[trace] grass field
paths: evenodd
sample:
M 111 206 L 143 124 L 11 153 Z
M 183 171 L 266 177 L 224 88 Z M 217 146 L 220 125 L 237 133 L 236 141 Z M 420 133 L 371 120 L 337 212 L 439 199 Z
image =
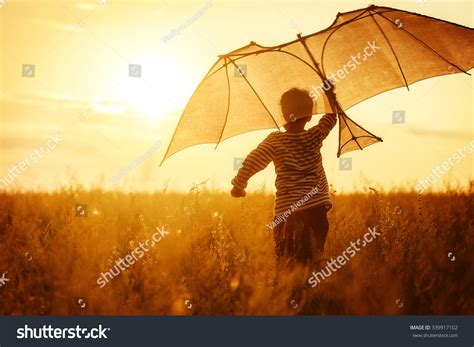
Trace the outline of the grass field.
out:
M 50 194 L 40 193 L 0 194 L 0 275 L 5 272 L 9 281 L 0 288 L 0 315 L 70 315 L 75 314 L 98 315 L 255 315 L 304 314 L 321 315 L 474 314 L 473 294 L 473 194 L 453 191 L 443 194 L 423 194 L 395 192 L 382 194 L 372 190 L 360 194 L 342 195 L 331 193 L 334 206 L 329 213 L 330 229 L 326 243 L 325 258 L 335 257 L 366 232 L 369 227 L 377 226 L 382 235 L 357 253 L 345 266 L 314 288 L 306 284 L 303 297 L 292 298 L 294 284 L 308 278 L 301 268 L 283 275 L 284 281 L 275 282 L 275 260 L 273 239 L 267 225 L 272 218 L 273 196 L 263 191 L 249 194 L 245 199 L 233 199 L 227 193 L 210 191 L 203 187 L 198 187 L 185 194 L 163 192 L 150 194 L 104 192 L 99 190 L 89 191 L 76 187 Z M 163 227 L 170 233 L 101 289 L 96 282 L 101 274 L 111 268 L 117 259 L 126 255 L 156 232 L 156 227 Z

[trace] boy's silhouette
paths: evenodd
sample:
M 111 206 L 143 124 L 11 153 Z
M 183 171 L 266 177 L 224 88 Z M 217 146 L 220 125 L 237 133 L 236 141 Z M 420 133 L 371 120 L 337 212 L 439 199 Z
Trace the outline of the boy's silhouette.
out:
M 328 185 L 322 162 L 320 151 L 322 143 L 336 123 L 338 117 L 333 113 L 325 114 L 317 125 L 307 130 L 303 129 L 312 117 L 313 101 L 307 91 L 294 88 L 284 93 L 281 98 L 281 108 L 284 118 L 287 122 L 284 126 L 285 132 L 273 132 L 263 141 L 247 156 L 237 174 L 232 181 L 233 188 L 230 194 L 234 197 L 242 197 L 246 194 L 245 189 L 251 176 L 264 169 L 270 162 L 274 162 L 276 174 L 276 196 L 274 210 L 273 234 L 276 245 L 276 254 L 280 263 L 295 262 L 309 264 L 314 256 L 321 257 L 329 226 L 327 218 L 327 212 L 332 206 L 328 191 Z M 329 103 L 325 95 L 324 100 L 326 108 L 330 110 Z M 312 247 L 313 240 L 317 244 Z

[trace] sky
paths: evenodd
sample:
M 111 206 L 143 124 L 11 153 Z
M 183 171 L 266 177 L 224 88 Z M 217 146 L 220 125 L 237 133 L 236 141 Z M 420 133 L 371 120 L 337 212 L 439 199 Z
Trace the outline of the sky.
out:
M 10 174 L 13 166 L 30 157 L 29 163 L 7 184 L 0 187 L 8 191 L 53 190 L 75 183 L 91 188 L 149 191 L 165 189 L 187 191 L 196 183 L 208 180 L 208 187 L 227 190 L 235 173 L 234 159 L 244 157 L 273 130 L 256 131 L 231 138 L 218 145 L 199 145 L 184 150 L 174 155 L 159 166 L 186 102 L 218 56 L 254 41 L 267 47 L 295 39 L 297 33 L 309 34 L 328 27 L 338 13 L 366 7 L 370 3 L 359 1 L 235 1 L 219 0 L 169 1 L 40 1 L 0 0 L 0 181 Z M 351 159 L 351 170 L 341 170 L 337 152 L 337 130 L 330 134 L 322 149 L 323 160 L 329 182 L 340 193 L 373 187 L 384 190 L 396 188 L 415 189 L 417 182 L 473 140 L 473 82 L 469 75 L 455 74 L 414 83 L 410 88 L 393 90 L 365 101 L 349 109 L 347 115 L 385 140 L 361 151 L 347 153 L 342 157 Z M 473 27 L 473 2 L 414 0 L 401 2 L 385 1 L 376 4 L 403 9 Z M 466 187 L 473 178 L 473 154 L 468 154 L 443 173 L 430 189 L 443 191 L 448 185 Z M 275 168 L 271 165 L 251 179 L 248 190 L 274 189 Z M 393 112 L 404 111 L 405 123 L 392 123 Z M 183 31 L 175 30 L 189 19 L 193 18 Z M 50 144 L 51 148 L 42 152 L 38 150 Z M 50 139 L 58 133 L 59 143 Z M 314 116 L 311 125 L 316 123 L 320 116 Z

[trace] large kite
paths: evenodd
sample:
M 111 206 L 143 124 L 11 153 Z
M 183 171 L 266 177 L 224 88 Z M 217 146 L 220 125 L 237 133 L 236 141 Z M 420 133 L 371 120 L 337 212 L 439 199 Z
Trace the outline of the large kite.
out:
M 383 92 L 401 87 L 406 87 L 415 82 L 432 77 L 456 73 L 468 73 L 474 62 L 474 32 L 472 28 L 419 14 L 391 8 L 372 5 L 364 9 L 338 14 L 332 25 L 326 29 L 307 36 L 300 35 L 293 41 L 272 47 L 265 47 L 253 42 L 246 46 L 226 54 L 221 55 L 201 82 L 186 105 L 163 160 L 183 149 L 196 144 L 211 143 L 217 144 L 226 139 L 239 134 L 260 129 L 281 128 L 285 122 L 279 110 L 279 99 L 284 92 L 295 87 L 309 90 L 315 102 L 312 114 L 325 113 L 324 103 L 317 100 L 326 92 L 339 118 L 339 147 L 337 155 L 366 147 L 382 140 L 348 117 L 344 111 L 358 103 Z M 327 92 L 329 80 L 335 85 L 334 92 Z

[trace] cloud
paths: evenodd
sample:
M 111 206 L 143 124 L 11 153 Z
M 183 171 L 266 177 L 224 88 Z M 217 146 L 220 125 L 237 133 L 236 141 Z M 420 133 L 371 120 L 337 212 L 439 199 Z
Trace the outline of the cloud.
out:
M 81 10 L 86 11 L 91 11 L 96 9 L 98 5 L 98 2 L 97 4 L 85 3 L 76 3 L 75 6 Z
M 109 114 L 122 114 L 130 110 L 130 106 L 125 101 L 109 99 L 101 97 L 92 97 L 88 100 L 80 99 L 69 94 L 63 93 L 45 93 L 41 94 L 20 94 L 14 95 L 4 94 L 0 95 L 0 99 L 4 102 L 15 104 L 20 104 L 30 106 L 52 107 L 57 108 L 58 106 L 64 109 L 76 109 L 89 110 L 100 113 Z
M 451 138 L 459 139 L 460 138 L 466 138 L 468 139 L 472 137 L 472 134 L 468 131 L 451 130 L 433 129 L 417 127 L 408 127 L 408 132 L 415 135 L 424 136 L 434 137 Z
M 27 20 L 33 25 L 39 26 L 43 29 L 48 29 L 56 31 L 67 32 L 84 32 L 85 30 L 83 25 L 81 25 L 81 21 L 79 17 L 76 23 L 66 23 L 50 20 L 48 20 L 36 17 L 32 17 Z

